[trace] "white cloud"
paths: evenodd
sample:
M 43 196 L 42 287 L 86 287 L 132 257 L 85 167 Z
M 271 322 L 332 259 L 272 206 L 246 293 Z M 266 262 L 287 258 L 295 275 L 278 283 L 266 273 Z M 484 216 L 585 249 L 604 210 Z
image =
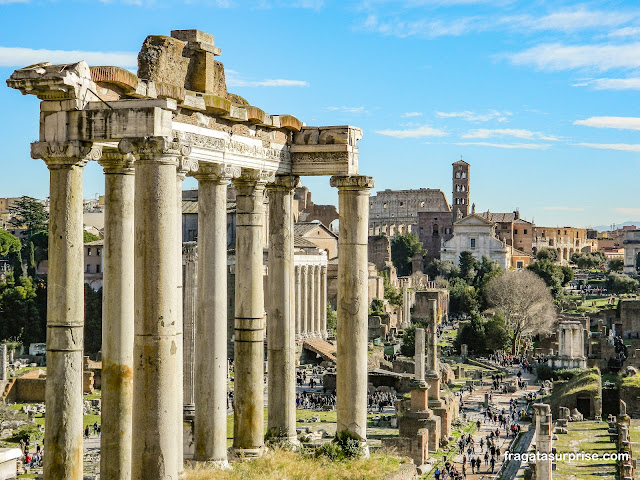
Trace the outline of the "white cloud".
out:
M 623 117 L 603 116 L 601 117 L 591 117 L 584 120 L 577 120 L 572 124 L 577 125 L 599 128 L 610 128 L 628 130 L 640 130 L 640 117 Z
M 231 76 L 226 78 L 227 87 L 308 87 L 309 83 L 305 81 L 281 79 L 268 79 L 257 81 L 247 81 Z
M 327 107 L 327 111 L 333 111 L 357 115 L 368 113 L 364 106 L 353 107 L 347 106 L 331 106 Z
M 577 212 L 580 211 L 584 211 L 584 207 L 579 207 L 559 206 L 547 206 L 542 208 L 545 210 L 554 211 L 569 211 L 569 212 L 573 211 Z
M 472 111 L 452 112 L 436 112 L 436 116 L 443 118 L 460 118 L 466 121 L 473 122 L 486 122 L 494 119 L 500 122 L 508 121 L 508 117 L 512 115 L 510 112 L 500 112 L 495 110 L 491 110 L 486 113 L 477 113 Z
M 23 3 L 29 3 L 29 0 L 0 0 L 0 5 L 2 4 L 6 4 Z
M 566 32 L 573 31 L 604 27 L 615 27 L 623 24 L 638 17 L 638 13 L 607 11 L 589 10 L 582 7 L 577 7 L 579 8 L 563 10 L 551 13 L 547 15 L 537 17 L 528 15 L 513 17 L 514 23 L 518 28 L 528 28 L 534 30 L 549 30 Z
M 602 71 L 618 68 L 635 68 L 640 67 L 640 43 L 632 43 L 621 45 L 604 44 L 596 45 L 566 45 L 559 43 L 539 45 L 521 52 L 505 55 L 513 64 L 532 66 L 540 70 L 554 71 L 567 70 L 587 67 Z
M 0 47 L 0 66 L 9 67 L 22 67 L 43 62 L 49 62 L 53 64 L 58 64 L 71 63 L 84 60 L 90 65 L 111 65 L 125 67 L 133 67 L 137 68 L 137 53 L 125 52 L 106 52 L 84 51 L 74 50 L 70 51 L 60 50 L 36 49 L 16 47 Z
M 605 144 L 583 143 L 578 143 L 574 145 L 580 146 L 597 149 L 602 149 L 622 151 L 636 152 L 640 152 L 640 144 Z
M 385 36 L 392 36 L 403 38 L 418 36 L 418 37 L 435 38 L 445 36 L 459 36 L 472 32 L 484 30 L 488 27 L 487 21 L 479 17 L 464 17 L 451 20 L 431 20 L 419 19 L 408 21 L 397 18 L 382 20 L 376 15 L 372 14 L 368 16 L 360 27 L 360 29 L 381 34 Z
M 400 116 L 403 118 L 409 118 L 422 116 L 423 114 L 419 112 L 407 112 L 403 114 Z
M 614 211 L 624 214 L 629 215 L 640 215 L 640 208 L 620 207 L 618 208 L 614 208 Z
M 588 79 L 572 85 L 575 87 L 585 87 L 590 86 L 597 90 L 640 90 L 640 77 L 634 77 L 630 78 L 608 78 Z
M 523 143 L 509 144 L 503 144 L 484 142 L 460 142 L 455 145 L 466 146 L 482 146 L 499 148 L 508 149 L 523 149 L 540 150 L 544 150 L 548 149 L 552 145 L 544 144 Z
M 376 131 L 377 134 L 398 138 L 412 138 L 433 137 L 437 137 L 446 136 L 447 134 L 444 130 L 438 129 L 425 125 L 417 128 L 401 130 L 384 130 Z
M 640 35 L 640 27 L 624 27 L 619 29 L 610 32 L 607 36 L 615 38 L 618 37 L 623 37 L 636 36 Z
M 557 141 L 557 137 L 549 135 L 539 132 L 535 132 L 523 129 L 474 129 L 461 136 L 461 138 L 467 138 L 471 139 L 476 138 L 480 138 L 484 139 L 496 137 L 513 137 L 521 139 L 532 140 Z

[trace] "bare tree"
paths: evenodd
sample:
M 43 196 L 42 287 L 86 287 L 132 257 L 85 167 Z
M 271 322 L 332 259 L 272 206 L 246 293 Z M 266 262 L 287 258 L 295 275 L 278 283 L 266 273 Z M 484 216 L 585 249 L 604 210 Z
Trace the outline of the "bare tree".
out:
M 485 296 L 491 309 L 502 314 L 505 319 L 507 331 L 511 342 L 513 355 L 517 352 L 522 342 L 538 334 L 542 334 L 550 331 L 555 319 L 555 310 L 550 290 L 542 279 L 534 273 L 526 270 L 522 271 L 515 271 L 511 270 L 503 273 L 491 279 L 485 287 Z

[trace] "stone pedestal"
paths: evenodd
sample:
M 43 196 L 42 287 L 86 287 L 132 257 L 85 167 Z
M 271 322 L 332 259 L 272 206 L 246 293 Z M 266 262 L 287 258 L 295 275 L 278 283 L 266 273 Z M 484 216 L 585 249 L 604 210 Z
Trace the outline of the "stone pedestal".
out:
M 269 202 L 269 225 L 268 282 L 269 303 L 267 327 L 268 355 L 269 366 L 268 373 L 268 403 L 270 407 L 268 411 L 268 428 L 272 436 L 291 442 L 296 442 L 295 365 L 295 314 L 293 224 L 293 193 L 300 180 L 296 176 L 276 177 L 276 182 L 268 186 Z
M 235 330 L 234 353 L 235 362 L 234 429 L 233 454 L 243 457 L 258 457 L 264 453 L 264 395 L 263 391 L 265 314 L 264 308 L 263 265 L 264 191 L 269 176 L 260 171 L 242 171 L 242 176 L 234 180 L 237 192 L 236 272 L 243 273 L 235 275 Z
M 227 189 L 229 180 L 240 171 L 219 165 L 201 166 L 196 178 L 199 182 L 198 211 L 198 283 L 195 362 L 195 380 L 194 457 L 196 461 L 213 462 L 226 465 L 227 459 L 227 279 Z
M 50 171 L 49 263 L 47 301 L 47 371 L 45 401 L 48 413 L 45 418 L 46 435 L 45 439 L 44 480 L 81 480 L 83 476 L 82 454 L 83 414 L 82 386 L 83 382 L 84 270 L 83 233 L 83 199 L 82 182 L 83 168 L 90 159 L 97 160 L 101 155 L 101 149 L 85 142 L 73 141 L 69 142 L 36 142 L 31 145 L 31 157 L 44 159 Z
M 367 353 L 368 331 L 368 220 L 369 192 L 373 185 L 373 178 L 364 176 L 333 176 L 330 184 L 339 189 L 339 209 L 340 215 L 338 277 L 338 299 L 337 312 L 338 320 L 337 343 L 337 432 L 347 430 L 362 441 L 366 443 L 367 407 Z
M 124 155 L 116 151 L 104 152 L 100 162 L 105 172 L 105 222 L 103 292 L 102 383 L 100 456 L 101 474 L 106 478 L 129 480 L 131 475 L 133 365 L 134 311 L 134 182 L 133 154 Z

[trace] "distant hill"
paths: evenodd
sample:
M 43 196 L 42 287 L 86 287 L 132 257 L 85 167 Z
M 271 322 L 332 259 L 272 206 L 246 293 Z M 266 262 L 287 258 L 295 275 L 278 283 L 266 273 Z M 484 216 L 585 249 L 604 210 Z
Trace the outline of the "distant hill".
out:
M 637 221 L 628 221 L 621 223 L 616 224 L 614 225 L 614 229 L 618 229 L 623 227 L 625 226 L 629 226 L 634 225 L 640 228 L 640 220 L 635 220 Z M 601 225 L 599 226 L 593 227 L 594 230 L 601 231 L 609 231 L 612 229 L 612 225 Z

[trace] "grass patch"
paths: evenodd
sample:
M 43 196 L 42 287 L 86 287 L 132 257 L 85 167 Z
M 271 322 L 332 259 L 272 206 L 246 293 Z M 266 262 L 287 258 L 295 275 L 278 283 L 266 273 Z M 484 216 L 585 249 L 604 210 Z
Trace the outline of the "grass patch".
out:
M 185 473 L 184 480 L 240 480 L 258 478 L 262 480 L 280 480 L 284 479 L 293 480 L 377 480 L 392 472 L 398 470 L 404 459 L 387 452 L 376 452 L 371 454 L 370 458 L 338 461 L 332 461 L 324 457 L 315 458 L 300 453 L 277 449 L 273 449 L 261 458 L 254 461 L 235 463 L 232 469 L 227 471 L 200 469 L 188 469 Z
M 551 406 L 553 414 L 557 416 L 558 408 L 566 403 L 565 397 L 581 395 L 588 396 L 594 398 L 600 398 L 602 386 L 600 372 L 598 368 L 594 367 L 578 374 L 569 380 L 565 381 L 558 381 L 554 383 L 553 391 L 548 398 L 548 402 Z

